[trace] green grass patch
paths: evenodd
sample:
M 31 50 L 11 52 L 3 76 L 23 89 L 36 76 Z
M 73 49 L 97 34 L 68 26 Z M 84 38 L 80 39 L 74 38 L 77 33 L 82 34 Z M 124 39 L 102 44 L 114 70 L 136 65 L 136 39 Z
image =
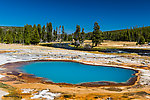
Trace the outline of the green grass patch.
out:
M 18 94 L 20 93 L 17 93 L 16 88 L 13 87 L 9 85 L 2 83 L 0 83 L 0 88 L 2 88 L 8 91 L 9 93 L 9 94 L 4 96 L 3 100 L 21 100 L 22 98 L 23 97 Z
M 10 94 L 3 96 L 6 98 L 11 98 L 15 100 L 15 99 L 20 100 L 22 99 L 22 95 L 21 97 L 17 92 L 13 91 L 11 92 L 8 93 Z
M 0 83 L 0 88 L 1 88 L 5 89 L 9 91 L 13 91 L 17 88 L 15 88 L 11 86 L 6 84 Z
M 50 47 L 53 46 L 53 43 L 41 43 L 38 45 L 42 46 L 46 46 Z
M 121 90 L 123 89 L 112 87 L 108 88 L 103 88 L 103 89 L 111 91 L 115 91 L 119 92 L 123 91 Z

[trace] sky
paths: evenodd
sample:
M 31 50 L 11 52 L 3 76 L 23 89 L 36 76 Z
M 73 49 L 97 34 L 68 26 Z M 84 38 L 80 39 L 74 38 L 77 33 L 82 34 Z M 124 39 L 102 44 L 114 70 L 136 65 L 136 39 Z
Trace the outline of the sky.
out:
M 46 25 L 47 22 L 52 22 L 53 27 L 55 28 L 60 26 L 60 25 L 65 27 L 65 31 L 69 34 L 73 33 L 76 29 L 76 25 L 80 25 L 81 27 L 85 29 L 85 32 L 89 32 L 93 31 L 94 22 L 98 22 L 100 26 L 102 31 L 118 30 L 123 29 L 129 28 L 137 25 L 141 27 L 144 26 L 150 26 L 150 0 L 0 0 L 0 26 L 25 26 L 23 25 L 28 24 L 32 25 L 36 24 Z

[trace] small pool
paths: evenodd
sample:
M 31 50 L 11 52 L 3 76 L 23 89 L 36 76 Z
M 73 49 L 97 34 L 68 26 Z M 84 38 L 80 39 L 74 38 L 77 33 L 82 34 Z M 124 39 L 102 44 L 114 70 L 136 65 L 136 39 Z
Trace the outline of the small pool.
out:
M 23 71 L 30 74 L 34 74 L 35 76 L 47 78 L 49 80 L 56 83 L 67 83 L 76 84 L 88 82 L 106 81 L 116 82 L 118 83 L 122 82 L 126 82 L 128 80 L 132 77 L 134 77 L 135 71 L 126 69 L 112 67 L 98 66 L 86 65 L 78 63 L 70 62 L 50 61 L 52 62 L 34 62 L 27 65 L 25 65 L 20 69 Z

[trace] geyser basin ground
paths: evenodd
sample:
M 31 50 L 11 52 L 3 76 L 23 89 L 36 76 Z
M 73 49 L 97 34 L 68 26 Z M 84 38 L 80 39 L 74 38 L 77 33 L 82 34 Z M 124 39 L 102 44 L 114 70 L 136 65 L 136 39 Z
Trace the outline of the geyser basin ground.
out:
M 48 79 L 53 82 L 58 83 L 65 83 L 76 84 L 88 82 L 93 82 L 104 81 L 115 82 L 119 83 L 128 81 L 131 77 L 135 77 L 134 76 L 133 74 L 137 73 L 133 70 L 124 69 L 120 68 L 110 67 L 98 66 L 86 65 L 78 63 L 72 62 L 64 62 L 56 61 L 53 61 L 49 62 L 34 62 L 27 65 L 25 65 L 20 69 L 23 71 L 30 74 L 33 74 L 39 77 L 43 77 Z

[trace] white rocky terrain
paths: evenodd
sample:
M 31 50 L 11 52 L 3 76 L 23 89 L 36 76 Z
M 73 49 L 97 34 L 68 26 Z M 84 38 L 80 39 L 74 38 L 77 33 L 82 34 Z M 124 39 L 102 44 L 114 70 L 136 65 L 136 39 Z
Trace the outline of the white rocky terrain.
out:
M 126 66 L 119 66 L 119 64 L 137 65 L 148 66 L 150 65 L 150 60 L 146 59 L 144 59 L 138 55 L 132 56 L 126 56 L 114 54 L 98 54 L 80 51 L 71 50 L 59 49 L 49 47 L 33 46 L 27 46 L 17 45 L 13 44 L 8 46 L 7 44 L 1 44 L 0 49 L 2 51 L 15 51 L 13 52 L 0 54 L 0 65 L 6 64 L 6 63 L 22 61 L 39 60 L 54 60 L 52 59 L 59 60 L 72 60 L 85 63 L 87 64 L 112 66 L 118 67 L 131 69 L 136 69 L 134 68 Z M 141 73 L 140 74 L 140 79 L 139 83 L 142 85 L 150 85 L 150 70 L 143 69 L 139 68 L 136 68 L 137 71 L 138 69 Z M 0 78 L 5 77 L 4 75 L 0 75 Z M 34 95 L 33 98 L 36 98 L 36 95 Z M 0 70 L 3 70 L 2 67 Z M 51 97 L 52 98 L 55 96 Z M 1 95 L 1 91 L 0 93 Z

